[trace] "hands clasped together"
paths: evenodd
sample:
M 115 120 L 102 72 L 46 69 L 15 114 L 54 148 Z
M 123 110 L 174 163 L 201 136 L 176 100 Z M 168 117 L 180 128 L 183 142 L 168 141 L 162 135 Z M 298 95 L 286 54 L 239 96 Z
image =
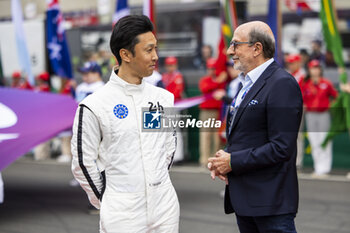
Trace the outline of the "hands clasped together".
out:
M 207 166 L 208 168 L 211 172 L 211 178 L 214 180 L 217 175 L 221 180 L 222 180 L 226 182 L 226 184 L 228 184 L 227 175 L 230 171 L 232 171 L 230 163 L 231 157 L 232 156 L 228 153 L 222 150 L 218 150 L 220 151 L 216 152 L 215 157 L 210 157 L 208 160 L 208 164 Z

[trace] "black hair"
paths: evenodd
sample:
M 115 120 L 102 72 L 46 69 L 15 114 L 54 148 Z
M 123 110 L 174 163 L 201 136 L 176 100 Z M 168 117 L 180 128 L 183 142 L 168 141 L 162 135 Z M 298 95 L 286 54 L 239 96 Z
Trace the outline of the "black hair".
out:
M 139 43 L 138 35 L 149 32 L 153 32 L 153 25 L 147 16 L 141 15 L 130 15 L 122 18 L 114 25 L 110 40 L 110 47 L 113 54 L 116 58 L 120 66 L 122 63 L 122 61 L 119 53 L 120 49 L 126 49 L 131 52 L 134 57 L 135 53 L 134 49 L 136 44 Z
M 273 37 L 272 37 L 268 34 L 260 30 L 254 29 L 253 29 L 249 32 L 248 37 L 249 35 L 249 42 L 252 44 L 256 44 L 254 43 L 259 42 L 262 44 L 263 48 L 263 54 L 265 58 L 273 58 L 275 53 L 275 42 Z
M 309 56 L 309 54 L 306 49 L 300 49 L 299 52 L 301 55 Z

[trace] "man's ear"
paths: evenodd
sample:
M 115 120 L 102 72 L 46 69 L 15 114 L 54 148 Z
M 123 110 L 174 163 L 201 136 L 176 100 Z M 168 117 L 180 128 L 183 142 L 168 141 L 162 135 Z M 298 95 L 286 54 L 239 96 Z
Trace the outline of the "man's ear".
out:
M 253 46 L 254 46 L 254 56 L 256 57 L 263 53 L 263 46 L 260 42 L 256 42 Z
M 130 51 L 129 51 L 126 49 L 123 48 L 119 50 L 119 54 L 123 62 L 129 63 L 130 61 L 131 54 Z

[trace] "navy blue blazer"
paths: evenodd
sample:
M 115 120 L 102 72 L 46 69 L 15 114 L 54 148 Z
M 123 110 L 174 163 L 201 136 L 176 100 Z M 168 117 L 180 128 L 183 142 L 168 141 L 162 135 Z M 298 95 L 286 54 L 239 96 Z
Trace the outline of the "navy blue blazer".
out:
M 295 79 L 275 62 L 272 62 L 253 85 L 241 103 L 233 121 L 230 135 L 227 128 L 227 146 L 224 150 L 231 154 L 231 166 L 232 170 L 228 175 L 228 183 L 225 194 L 225 214 L 236 212 L 240 216 L 261 216 L 296 213 L 298 208 L 298 185 L 296 169 L 296 158 L 297 148 L 296 141 L 302 114 L 302 95 L 298 84 Z

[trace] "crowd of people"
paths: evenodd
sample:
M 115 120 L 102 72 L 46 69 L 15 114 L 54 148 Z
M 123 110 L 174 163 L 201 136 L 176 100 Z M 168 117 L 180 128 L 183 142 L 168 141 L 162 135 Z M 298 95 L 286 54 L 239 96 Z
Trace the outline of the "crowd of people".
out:
M 323 71 L 326 67 L 325 56 L 322 52 L 322 42 L 314 39 L 311 46 L 312 50 L 310 54 L 303 48 L 299 54 L 284 54 L 284 67 L 298 82 L 303 96 L 304 104 L 304 112 L 298 137 L 297 167 L 302 168 L 305 150 L 304 151 L 306 137 L 311 147 L 311 152 L 314 164 L 314 177 L 323 177 L 328 175 L 332 166 L 332 142 L 328 143 L 326 147 L 321 146 L 326 136 L 330 126 L 331 118 L 328 110 L 332 102 L 337 96 L 337 91 L 332 82 L 323 76 Z M 200 130 L 199 149 L 200 153 L 199 164 L 205 168 L 207 159 L 225 143 L 225 129 L 226 121 L 225 117 L 233 99 L 240 89 L 242 85 L 237 77 L 240 72 L 234 69 L 232 60 L 228 59 L 226 70 L 218 72 L 217 59 L 213 57 L 213 48 L 209 45 L 203 45 L 201 51 L 201 58 L 196 60 L 197 68 L 206 70 L 206 75 L 200 78 L 197 86 L 203 95 L 211 94 L 213 96 L 199 105 L 200 112 L 199 119 L 203 121 L 210 118 L 220 119 L 223 123 L 222 129 L 216 131 L 203 129 Z M 61 86 L 56 92 L 74 97 L 78 103 L 105 84 L 103 79 L 110 71 L 111 67 L 111 55 L 92 53 L 78 70 L 82 79 L 78 86 L 76 79 L 62 79 Z M 185 83 L 177 57 L 169 56 L 164 59 L 164 69 L 157 68 L 150 77 L 145 77 L 145 81 L 153 85 L 164 88 L 174 94 L 175 101 L 184 99 Z M 70 141 L 72 132 L 63 132 L 55 139 L 38 145 L 33 151 L 35 160 L 43 160 L 51 157 L 52 147 L 56 147 L 61 154 L 57 157 L 57 161 L 66 163 L 71 161 Z M 50 74 L 45 71 L 39 74 L 35 79 L 36 85 L 32 86 L 21 72 L 16 71 L 12 73 L 11 87 L 42 92 L 51 92 L 53 88 L 50 84 Z M 177 150 L 174 162 L 184 161 L 184 146 L 182 133 L 178 131 L 178 139 Z M 350 84 L 340 84 L 340 90 L 350 93 Z M 160 70 L 164 71 L 161 75 Z
M 209 169 L 212 179 L 219 178 L 225 182 L 224 206 L 226 215 L 235 212 L 238 226 L 241 232 L 296 232 L 294 221 L 298 208 L 298 190 L 297 167 L 301 168 L 303 163 L 305 134 L 309 140 L 314 166 L 313 178 L 327 177 L 332 167 L 332 143 L 322 146 L 330 127 L 331 119 L 329 107 L 339 94 L 330 80 L 323 76 L 325 66 L 324 57 L 320 51 L 321 41 L 314 41 L 310 57 L 304 50 L 297 54 L 285 54 L 285 70 L 274 60 L 275 48 L 275 39 L 270 27 L 262 21 L 253 21 L 238 26 L 226 52 L 229 58 L 222 69 L 222 61 L 213 57 L 208 45 L 203 46 L 201 64 L 205 64 L 206 74 L 198 80 L 198 88 L 205 97 L 200 106 L 199 120 L 219 119 L 223 122 L 221 130 L 199 129 L 200 153 L 199 164 Z M 164 72 L 160 73 L 157 67 L 157 40 L 152 32 L 154 28 L 148 16 L 125 16 L 114 25 L 110 43 L 111 51 L 119 64 L 111 70 L 109 81 L 105 85 L 101 65 L 98 58 L 89 58 L 78 70 L 83 78 L 79 86 L 75 79 L 63 80 L 59 93 L 73 96 L 78 104 L 72 130 L 59 134 L 61 156 L 56 157 L 58 162 L 70 162 L 74 179 L 72 185 L 80 185 L 86 193 L 92 206 L 100 210 L 100 232 L 107 232 L 117 228 L 122 231 L 145 232 L 178 232 L 180 212 L 178 199 L 169 175 L 169 170 L 173 163 L 184 160 L 182 132 L 160 131 L 150 134 L 142 133 L 143 123 L 139 121 L 142 107 L 150 103 L 153 121 L 161 115 L 158 111 L 167 108 L 173 108 L 175 103 L 185 98 L 185 79 L 180 70 L 178 58 L 171 56 L 164 58 Z M 36 85 L 32 86 L 20 72 L 13 72 L 11 87 L 42 92 L 50 92 L 50 75 L 46 71 L 36 76 Z M 52 142 L 48 141 L 34 147 L 34 160 L 50 159 Z M 349 83 L 339 86 L 344 91 L 350 91 Z M 152 113 L 154 105 L 157 111 Z

